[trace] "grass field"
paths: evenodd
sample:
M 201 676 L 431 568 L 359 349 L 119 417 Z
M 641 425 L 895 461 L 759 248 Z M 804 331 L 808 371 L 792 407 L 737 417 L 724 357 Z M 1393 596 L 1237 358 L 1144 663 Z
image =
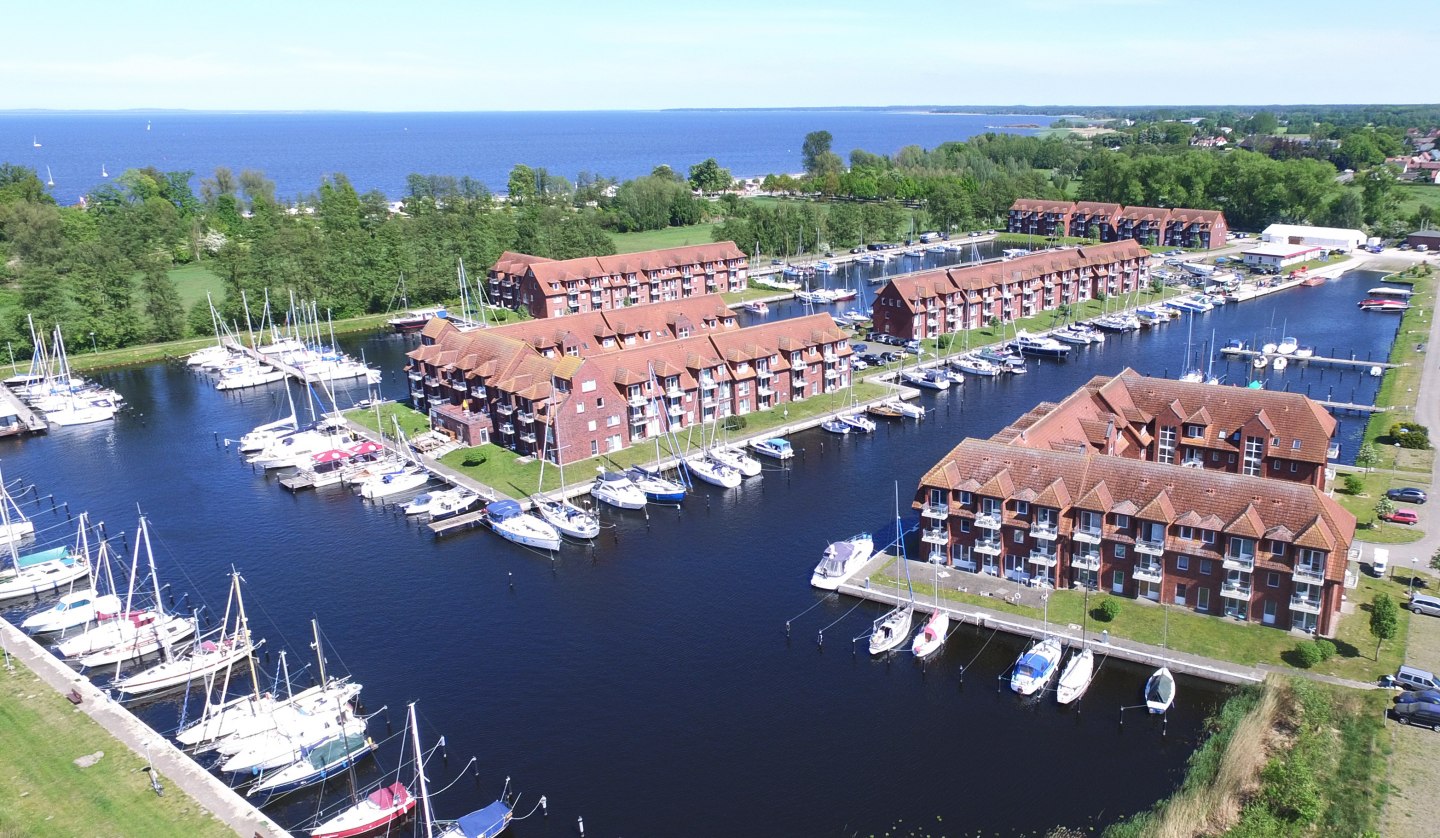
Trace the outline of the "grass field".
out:
M 1401 215 L 1407 217 L 1412 215 L 1423 205 L 1430 206 L 1440 217 L 1440 185 L 1430 184 L 1418 184 L 1406 183 L 1399 186 L 1400 203 L 1399 208 Z
M 204 265 L 198 264 L 191 264 L 171 270 L 167 273 L 175 285 L 183 305 L 187 311 L 194 303 L 204 301 L 207 292 L 212 294 L 217 301 L 223 293 L 223 283 L 221 277 Z
M 712 235 L 717 223 L 703 223 L 684 227 L 671 227 L 660 230 L 631 233 L 612 233 L 611 237 L 614 241 L 618 252 L 625 253 L 713 243 Z
M 12 669 L 0 669 L 0 775 L 8 779 L 0 785 L 0 836 L 77 836 L 82 835 L 167 836 L 234 836 L 233 832 L 207 812 L 172 783 L 164 783 L 164 796 L 156 796 L 143 769 L 146 763 L 24 667 L 18 664 Z M 72 760 L 101 750 L 105 754 L 93 766 L 81 769 Z

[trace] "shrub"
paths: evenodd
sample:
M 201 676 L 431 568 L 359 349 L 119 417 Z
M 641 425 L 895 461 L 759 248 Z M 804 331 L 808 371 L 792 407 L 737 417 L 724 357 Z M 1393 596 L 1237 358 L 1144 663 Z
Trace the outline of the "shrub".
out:
M 462 467 L 477 467 L 485 463 L 487 460 L 486 456 L 482 454 L 467 454 L 462 461 Z
M 1093 616 L 1098 620 L 1105 622 L 1110 622 L 1114 620 L 1120 612 L 1120 603 L 1113 598 L 1105 598 L 1093 611 Z
M 1309 668 L 1323 661 L 1322 653 L 1314 641 L 1307 640 L 1297 643 L 1293 651 L 1293 657 L 1296 664 L 1304 668 Z
M 1338 650 L 1335 643 L 1328 639 L 1322 638 L 1318 638 L 1312 641 L 1321 654 L 1321 661 L 1325 661 L 1337 654 Z
M 1364 487 L 1364 480 L 1356 474 L 1348 473 L 1344 477 L 1344 490 L 1347 494 L 1354 495 L 1360 494 Z
M 747 422 L 746 418 L 742 416 L 727 416 L 722 424 L 722 429 L 729 431 L 737 431 L 745 429 Z
M 1391 440 L 1402 448 L 1411 449 L 1426 450 L 1430 448 L 1428 437 L 1428 428 L 1413 422 L 1392 424 L 1388 435 Z

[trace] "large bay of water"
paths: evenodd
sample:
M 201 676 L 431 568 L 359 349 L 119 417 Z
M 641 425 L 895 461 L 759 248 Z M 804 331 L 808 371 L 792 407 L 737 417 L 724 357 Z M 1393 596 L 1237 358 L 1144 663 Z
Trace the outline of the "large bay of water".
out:
M 837 439 L 814 431 L 792 437 L 803 456 L 729 494 L 702 487 L 682 510 L 603 514 L 608 528 L 594 547 L 567 546 L 552 560 L 477 530 L 439 541 L 401 516 L 335 488 L 294 496 L 243 464 L 223 442 L 278 414 L 280 386 L 227 396 L 178 365 L 157 364 L 100 375 L 127 396 L 129 409 L 111 425 L 60 429 L 44 437 L 0 441 L 5 479 L 25 481 L 133 537 L 137 505 L 150 516 L 162 580 L 220 613 L 230 566 L 243 572 L 255 630 L 272 653 L 288 647 L 293 664 L 308 660 L 308 620 L 317 616 L 331 648 L 330 664 L 363 682 L 376 736 L 385 736 L 387 715 L 399 733 L 405 702 L 418 701 L 426 740 L 447 739 L 449 763 L 431 765 L 432 788 L 449 783 L 471 755 L 478 757 L 478 781 L 467 775 L 435 800 L 439 814 L 453 818 L 494 799 L 507 775 L 523 793 L 521 813 L 546 793 L 551 814 L 515 824 L 515 836 L 572 835 L 579 815 L 591 836 L 872 835 L 894 827 L 897 834 L 1011 834 L 1112 821 L 1170 792 L 1223 689 L 1185 678 L 1165 734 L 1148 716 L 1119 727 L 1117 707 L 1137 702 L 1145 671 L 1108 661 L 1079 712 L 1016 697 L 996 682 L 1020 650 L 1020 640 L 961 629 L 927 668 L 905 655 L 879 661 L 851 651 L 879 609 L 812 591 L 808 576 L 826 543 L 863 529 L 893 533 L 893 495 L 909 496 L 921 474 L 964 436 L 988 436 L 1041 401 L 1057 399 L 1093 376 L 1131 367 L 1156 376 L 1196 363 L 1202 342 L 1263 338 L 1285 329 L 1325 353 L 1384 357 L 1398 320 L 1357 311 L 1354 304 L 1377 277 L 1356 273 L 1317 288 L 1303 288 L 1196 316 L 1187 360 L 1187 321 L 1077 351 L 1071 361 L 1035 364 L 1030 374 L 921 396 L 933 413 L 924 423 L 886 424 L 872 437 Z M 1314 367 L 1271 375 L 1266 386 L 1367 401 L 1378 380 Z M 349 342 L 384 369 L 387 395 L 404 395 L 399 366 L 413 339 L 378 334 Z M 323 796 L 307 791 L 270 810 L 295 826 L 314 813 Z M 172 728 L 183 706 L 174 698 L 138 710 L 157 729 Z M 47 538 L 68 533 L 64 514 L 45 511 L 37 519 Z M 1339 439 L 1351 458 L 1362 423 L 1346 418 Z M 393 770 L 402 748 L 389 740 L 377 763 Z M 1246 380 L 1249 367 L 1217 364 L 1231 382 Z
M 835 151 L 845 157 L 855 148 L 890 155 L 907 145 L 935 146 L 989 131 L 1036 133 L 1016 125 L 1048 125 L 1055 117 L 872 111 L 709 111 L 417 113 L 208 113 L 192 112 L 0 113 L 0 162 L 26 165 L 56 182 L 50 193 L 62 204 L 72 203 L 102 182 L 102 166 L 112 179 L 127 168 L 154 166 L 163 171 L 191 171 L 201 178 L 221 167 L 262 170 L 277 186 L 277 196 L 287 199 L 314 192 L 325 175 L 344 172 L 360 192 L 377 189 L 393 199 L 404 196 L 409 173 L 470 176 L 496 191 L 504 191 L 510 169 L 521 162 L 573 180 L 582 171 L 624 179 L 646 174 L 662 163 L 684 174 L 690 166 L 712 156 L 738 177 L 801 171 L 801 142 L 810 131 L 830 130 Z

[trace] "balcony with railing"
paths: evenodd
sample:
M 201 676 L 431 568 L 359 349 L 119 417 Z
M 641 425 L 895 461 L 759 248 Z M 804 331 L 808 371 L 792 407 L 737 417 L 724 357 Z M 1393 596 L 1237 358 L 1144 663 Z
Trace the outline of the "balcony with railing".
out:
M 536 435 L 534 433 L 527 432 L 519 434 L 519 439 L 524 442 L 532 445 L 536 443 L 537 439 Z
M 762 396 L 769 396 L 774 394 L 773 388 L 767 385 L 761 384 L 757 384 L 756 393 Z
M 522 410 L 517 413 L 516 417 L 519 422 L 528 424 L 535 422 L 535 413 L 531 411 Z
M 921 539 L 923 543 L 943 545 L 948 544 L 949 538 L 947 530 L 943 526 L 923 529 Z
M 1312 565 L 1304 563 L 1300 563 L 1295 566 L 1293 576 L 1296 581 L 1302 581 L 1321 584 L 1325 581 L 1325 570 L 1323 565 Z
M 1319 614 L 1322 605 L 1320 597 L 1316 596 L 1308 596 L 1300 594 L 1296 594 L 1291 597 L 1290 602 L 1290 610 L 1296 612 L 1314 614 Z
M 993 539 L 983 539 L 976 542 L 973 547 L 973 552 L 979 553 L 983 555 L 998 556 L 1003 552 L 1003 541 L 997 537 Z
M 774 375 L 768 368 L 756 367 L 755 374 L 757 378 L 770 378 Z
M 643 407 L 648 401 L 647 397 L 642 393 L 634 393 L 628 397 L 627 403 L 631 408 L 639 407 Z
M 428 388 L 437 388 L 440 384 L 440 379 L 435 376 L 425 376 L 424 381 L 424 386 Z
M 1225 598 L 1248 601 L 1251 597 L 1253 590 L 1251 583 L 1245 582 L 1227 581 L 1222 584 L 1221 591 L 1221 596 Z
M 410 381 L 415 382 L 419 382 L 423 380 L 424 374 L 422 370 L 416 369 L 407 370 L 407 375 Z
M 469 388 L 467 382 L 463 379 L 452 379 L 446 382 L 450 387 L 458 392 L 463 393 L 467 392 Z
M 1333 443 L 1328 446 L 1327 451 L 1327 459 L 1332 460 L 1337 459 L 1340 455 L 1340 445 L 1337 443 Z
M 1071 538 L 1074 542 L 1097 545 L 1101 543 L 1102 535 L 1100 528 L 1077 528 L 1072 531 Z
M 510 423 L 507 422 L 500 425 L 499 429 L 501 433 L 509 435 L 514 433 L 514 426 Z
M 1101 555 L 1097 549 L 1083 552 L 1072 554 L 1070 561 L 1072 567 L 1080 570 L 1097 571 L 1100 569 Z
M 1043 540 L 1053 541 L 1058 538 L 1058 528 L 1056 524 L 1052 522 L 1041 522 L 1037 521 L 1030 529 L 1030 534 L 1032 538 Z
M 669 416 L 677 418 L 681 417 L 684 412 L 683 406 L 679 404 L 673 404 L 669 406 L 667 413 Z
M 1226 554 L 1223 560 L 1223 566 L 1225 570 L 1232 570 L 1248 572 L 1253 572 L 1255 557 L 1253 551 L 1252 553 Z
M 803 372 L 796 372 L 792 378 L 792 383 L 795 387 L 803 389 L 807 382 Z
M 1165 543 L 1163 539 L 1159 540 L 1145 539 L 1137 539 L 1134 546 L 1137 553 L 1150 556 L 1162 556 L 1165 551 Z
M 982 529 L 999 530 L 1002 524 L 1000 515 L 995 512 L 982 512 L 975 517 L 975 525 Z
M 672 399 L 679 399 L 684 397 L 684 391 L 676 384 L 671 384 L 666 387 L 665 392 L 665 396 Z
M 1056 553 L 1037 549 L 1030 552 L 1027 558 L 1028 563 L 1042 567 L 1049 568 L 1055 567 L 1058 561 Z
M 1134 569 L 1133 575 L 1136 581 L 1157 583 L 1161 582 L 1163 578 L 1163 566 L 1157 563 L 1149 563 L 1145 564 L 1137 564 Z
M 921 514 L 923 518 L 927 518 L 939 520 L 945 520 L 949 515 L 949 509 L 948 504 L 928 502 L 921 508 Z
M 512 404 L 504 402 L 499 402 L 493 407 L 496 413 L 503 416 L 510 416 L 516 411 Z

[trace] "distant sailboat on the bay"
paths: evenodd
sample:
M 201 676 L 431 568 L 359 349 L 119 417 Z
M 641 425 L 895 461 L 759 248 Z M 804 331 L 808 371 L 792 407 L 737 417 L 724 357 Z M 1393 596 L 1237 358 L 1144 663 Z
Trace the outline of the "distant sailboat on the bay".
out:
M 32 135 L 32 146 L 35 148 L 41 148 L 42 144 L 38 142 L 38 136 Z
M 104 178 L 108 178 L 108 172 L 107 172 L 104 164 L 102 162 L 102 166 L 101 177 Z
M 51 171 L 49 165 L 46 166 L 47 172 L 47 178 L 46 185 L 52 187 L 55 185 Z
M 145 129 L 147 132 L 151 130 L 151 122 L 147 119 L 146 129 Z

